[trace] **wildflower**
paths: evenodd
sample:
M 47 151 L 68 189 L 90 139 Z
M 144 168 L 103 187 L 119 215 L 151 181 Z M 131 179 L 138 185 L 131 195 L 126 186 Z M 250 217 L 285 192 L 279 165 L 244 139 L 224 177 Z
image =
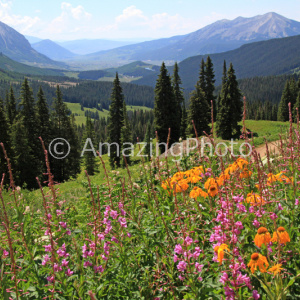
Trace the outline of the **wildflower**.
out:
M 275 176 L 278 181 L 282 182 L 291 183 L 292 181 L 293 180 L 289 178 L 285 175 L 283 174 L 285 173 L 281 172 L 276 175 Z
M 62 261 L 62 265 L 63 267 L 67 267 L 69 263 L 67 260 L 63 259 Z
M 52 250 L 51 244 L 43 246 L 45 247 L 45 251 L 47 252 L 51 252 Z
M 280 267 L 283 265 L 281 264 L 277 264 L 275 265 L 268 270 L 270 272 L 271 272 L 275 275 L 279 273 L 284 269 Z
M 91 262 L 87 261 L 85 261 L 83 265 L 85 268 L 93 265 Z
M 121 226 L 122 227 L 126 228 L 127 227 L 127 223 L 126 218 L 119 217 L 119 219 L 118 220 Z
M 290 238 L 288 233 L 286 231 L 284 227 L 279 227 L 276 232 L 273 233 L 273 236 L 271 240 L 273 242 L 278 242 L 278 239 L 281 244 L 285 244 L 285 246 L 287 242 L 290 242 Z
M 268 270 L 266 269 L 269 265 L 269 264 L 265 256 L 261 256 L 263 255 L 257 253 L 253 253 L 251 256 L 251 259 L 249 263 L 248 262 L 248 267 L 252 268 L 251 269 L 252 274 L 256 270 L 258 266 L 260 271 L 260 272 L 264 273 Z
M 235 163 L 241 170 L 244 169 L 244 166 L 247 166 L 249 163 L 244 159 L 240 157 L 241 158 L 238 158 L 235 162 Z
M 177 244 L 175 247 L 174 252 L 178 254 L 182 254 L 183 252 L 183 250 L 180 244 Z
M 64 273 L 68 276 L 69 276 L 73 275 L 74 272 L 69 269 Z
M 196 261 L 195 266 L 196 270 L 200 273 L 201 272 L 204 265 L 202 265 L 197 262 Z
M 60 210 L 56 210 L 57 216 L 59 216 L 64 213 Z
M 175 184 L 175 193 L 178 193 L 183 192 L 187 190 L 189 186 L 187 182 L 187 180 L 183 179 L 179 181 Z
M 50 220 L 52 219 L 52 215 L 50 214 L 51 213 L 47 214 L 47 219 Z
M 299 200 L 297 199 L 295 199 L 295 206 L 298 206 L 299 204 Z
M 53 270 L 54 268 L 54 272 L 62 271 L 62 267 L 60 266 L 56 263 L 54 263 Z
M 200 196 L 205 198 L 209 195 L 207 193 L 202 190 L 202 189 L 198 187 L 194 187 L 192 191 L 191 191 L 189 196 L 191 196 L 189 197 L 195 199 Z
M 262 245 L 263 244 L 267 245 L 271 240 L 271 236 L 267 229 L 268 228 L 262 227 L 261 226 L 258 230 L 254 240 L 255 245 L 260 248 Z
M 188 180 L 190 182 L 195 184 L 195 183 L 199 182 L 202 178 L 200 176 L 194 175 L 195 176 L 191 176 Z
M 114 243 L 119 243 L 118 239 L 113 236 L 111 239 L 111 241 L 116 242 Z
M 111 210 L 110 212 L 110 216 L 114 219 L 115 219 L 119 216 L 118 215 L 117 211 Z
M 55 279 L 53 275 L 52 276 L 48 276 L 47 278 L 47 282 L 48 281 L 52 283 Z
M 255 226 L 257 229 L 260 225 L 260 222 L 256 219 L 254 219 L 253 224 L 252 222 L 253 226 Z
M 103 267 L 101 265 L 99 266 L 94 266 L 94 269 L 95 273 L 103 273 L 104 271 Z
M 175 253 L 173 259 L 173 260 L 175 264 L 178 260 L 178 257 Z
M 230 252 L 230 249 L 229 249 L 227 244 L 221 244 L 220 246 L 216 246 L 214 249 L 214 252 L 217 253 L 218 257 L 218 260 L 221 266 L 222 262 L 222 261 L 224 257 L 224 252 L 225 250 L 229 252 Z
M 264 199 L 259 195 L 254 193 L 248 193 L 247 197 L 245 201 L 248 203 L 250 203 L 250 205 L 255 206 L 260 205 L 264 205 L 266 203 Z
M 272 213 L 271 212 L 270 217 L 273 221 L 279 217 L 274 213 Z
M 187 266 L 187 263 L 184 261 L 180 261 L 177 266 L 177 269 L 182 272 L 184 272 Z
M 5 250 L 3 250 L 3 255 L 5 259 L 9 254 L 9 252 Z
M 217 195 L 218 194 L 218 190 L 217 185 L 212 185 L 209 187 L 208 194 L 209 196 L 213 197 Z
M 258 300 L 260 297 L 260 293 L 259 295 L 257 290 L 253 290 L 252 295 L 254 300 Z
M 246 178 L 250 178 L 252 174 L 251 170 L 250 172 L 246 167 L 240 174 L 240 177 L 241 179 Z
M 177 277 L 182 281 L 184 281 L 185 277 L 184 277 L 180 275 Z
M 129 233 L 126 234 L 128 235 L 126 236 L 131 237 L 131 234 Z
M 67 227 L 67 223 L 63 222 L 59 222 L 59 225 L 63 227 L 65 230 Z
M 185 241 L 187 245 L 191 245 L 193 243 L 193 239 L 188 236 L 185 238 Z
M 211 178 L 207 179 L 207 180 L 204 185 L 204 188 L 207 190 L 209 190 L 210 187 L 214 185 L 215 186 L 217 186 L 217 182 L 214 178 Z
M 277 178 L 274 174 L 270 173 L 266 176 L 268 177 L 267 181 L 267 185 L 269 185 L 270 187 L 271 183 L 278 181 L 277 180 Z
M 47 264 L 48 261 L 50 261 L 50 258 L 48 254 L 47 253 L 44 257 L 43 262 L 42 260 L 42 264 L 43 266 Z
M 283 210 L 283 208 L 279 202 L 278 206 L 278 210 Z

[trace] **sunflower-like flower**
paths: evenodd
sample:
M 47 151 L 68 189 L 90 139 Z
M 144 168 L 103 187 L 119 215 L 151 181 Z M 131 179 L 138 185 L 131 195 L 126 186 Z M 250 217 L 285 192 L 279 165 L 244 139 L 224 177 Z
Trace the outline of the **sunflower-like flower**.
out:
M 251 256 L 251 259 L 247 266 L 251 268 L 251 272 L 253 273 L 257 270 L 257 266 L 259 268 L 260 272 L 264 273 L 267 272 L 267 268 L 269 265 L 269 264 L 266 257 L 261 255 L 262 254 L 257 253 L 253 253 Z
M 275 275 L 279 273 L 284 269 L 280 267 L 283 265 L 281 264 L 277 264 L 275 265 L 268 270 L 270 272 L 274 274 Z
M 187 179 L 187 181 L 195 184 L 195 183 L 199 182 L 202 178 L 200 176 L 196 175 L 193 175 Z
M 278 242 L 278 240 L 281 244 L 285 244 L 285 246 L 287 242 L 290 242 L 290 238 L 288 232 L 287 233 L 284 227 L 279 227 L 276 232 L 273 233 L 273 236 L 271 240 L 273 242 Z
M 174 182 L 175 186 L 175 193 L 179 193 L 183 192 L 187 190 L 189 186 L 187 180 L 185 179 L 183 179 L 177 182 Z
M 170 178 L 166 179 L 166 180 L 162 182 L 161 187 L 166 190 L 168 189 L 172 189 L 173 187 L 173 183 L 172 183 Z
M 264 244 L 267 245 L 271 240 L 271 236 L 266 227 L 260 227 L 257 231 L 257 233 L 255 237 L 254 242 L 257 247 L 261 247 L 263 243 Z
M 285 182 L 289 184 L 292 183 L 292 179 L 291 179 L 288 177 L 282 172 L 279 173 L 275 175 L 275 176 L 277 180 L 281 182 Z
M 229 249 L 227 244 L 222 244 L 218 246 L 217 245 L 214 249 L 214 252 L 217 253 L 218 257 L 219 264 L 221 265 L 224 258 L 224 251 L 230 252 L 230 249 Z
M 194 187 L 192 191 L 191 191 L 189 196 L 191 197 L 189 198 L 193 198 L 195 199 L 199 197 L 200 196 L 205 198 L 209 195 L 207 193 L 202 190 L 202 189 L 198 187 Z
M 277 180 L 277 178 L 274 174 L 270 173 L 266 176 L 268 177 L 267 181 L 267 185 L 269 185 L 270 187 L 271 183 L 278 181 Z
M 248 203 L 251 203 L 249 204 L 253 206 L 264 205 L 266 203 L 264 199 L 259 195 L 254 193 L 248 193 L 247 197 L 245 201 Z
M 204 188 L 207 190 L 209 190 L 210 186 L 215 185 L 217 185 L 217 183 L 216 179 L 212 178 L 208 178 L 210 179 L 207 179 L 206 183 L 205 181 Z
M 221 173 L 219 177 L 217 178 L 217 182 L 218 186 L 222 186 L 224 183 L 226 179 L 227 181 L 230 177 L 230 175 L 225 173 L 226 172 L 222 173 Z
M 244 159 L 240 157 L 241 158 L 238 158 L 235 162 L 239 168 L 239 169 L 243 170 L 245 165 L 246 166 L 249 164 L 248 161 L 247 161 Z
M 218 188 L 216 184 L 212 185 L 211 185 L 208 190 L 208 195 L 212 197 L 216 196 L 218 193 Z
M 240 177 L 241 179 L 246 178 L 250 178 L 252 174 L 253 173 L 246 168 L 245 167 L 241 173 L 240 172 Z

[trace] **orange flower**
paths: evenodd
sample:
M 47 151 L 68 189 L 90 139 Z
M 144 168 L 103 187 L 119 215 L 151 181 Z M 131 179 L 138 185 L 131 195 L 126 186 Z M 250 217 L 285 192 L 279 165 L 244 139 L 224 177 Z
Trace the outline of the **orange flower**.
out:
M 266 176 L 268 176 L 267 182 L 267 186 L 268 184 L 270 187 L 271 183 L 278 181 L 277 180 L 277 178 L 274 174 L 270 173 Z
M 217 180 L 218 186 L 222 186 L 224 183 L 226 179 L 227 181 L 230 177 L 229 174 L 221 173 L 218 179 Z
M 216 196 L 218 193 L 218 188 L 216 184 L 212 185 L 211 185 L 208 190 L 208 195 L 212 197 Z
M 208 195 L 208 194 L 202 190 L 202 189 L 198 187 L 194 187 L 192 191 L 190 193 L 190 198 L 194 198 L 195 199 L 200 196 L 204 197 L 205 199 Z
M 172 178 L 172 180 L 177 181 L 179 181 L 183 179 L 184 177 L 184 172 L 178 172 L 174 174 Z
M 261 255 L 262 254 L 257 253 L 253 253 L 251 256 L 251 259 L 247 266 L 251 268 L 251 272 L 254 273 L 257 269 L 258 266 L 260 271 L 260 272 L 264 273 L 268 271 L 267 270 L 266 268 L 270 265 L 269 264 L 266 257 Z
M 247 197 L 245 201 L 248 203 L 251 203 L 249 204 L 253 206 L 264 205 L 266 203 L 264 199 L 259 195 L 254 193 L 248 193 Z
M 237 163 L 237 165 L 241 170 L 245 168 L 243 167 L 246 166 L 249 164 L 247 160 L 246 162 L 246 160 L 242 158 L 238 158 L 235 162 L 236 165 Z
M 188 181 L 195 184 L 196 183 L 202 179 L 200 176 L 194 175 L 190 177 L 187 179 Z
M 263 243 L 264 244 L 267 245 L 271 240 L 271 236 L 267 229 L 264 227 L 260 227 L 258 230 L 254 240 L 254 242 L 257 247 L 261 247 Z
M 281 172 L 275 175 L 275 176 L 277 180 L 281 182 L 285 182 L 289 184 L 290 182 L 291 184 L 292 180 L 290 178 L 283 174 L 283 172 Z
M 283 265 L 281 264 L 277 264 L 275 265 L 268 270 L 270 272 L 274 274 L 275 275 L 279 273 L 284 269 L 280 267 Z
M 251 177 L 252 173 L 253 172 L 249 171 L 246 167 L 240 174 L 240 178 L 243 179 L 243 178 L 247 178 Z
M 175 193 L 178 193 L 183 192 L 187 190 L 189 186 L 186 180 L 184 179 L 181 180 L 177 182 L 174 182 L 175 186 Z
M 169 177 L 168 179 L 162 182 L 161 187 L 165 189 L 172 189 L 173 187 L 173 183 L 172 185 L 171 180 Z
M 207 190 L 209 190 L 210 186 L 215 185 L 217 185 L 217 183 L 215 179 L 214 178 L 211 178 L 207 179 L 207 180 L 204 185 L 204 188 Z
M 224 260 L 224 251 L 226 251 L 230 252 L 230 249 L 229 249 L 227 244 L 221 244 L 220 246 L 216 246 L 214 249 L 215 253 L 217 253 L 218 257 L 218 260 L 221 266 L 222 263 L 223 258 Z
M 290 242 L 290 238 L 288 233 L 286 231 L 284 227 L 279 227 L 276 232 L 273 233 L 273 236 L 271 240 L 273 242 L 278 242 L 278 239 L 281 244 L 285 244 L 285 246 L 287 242 Z

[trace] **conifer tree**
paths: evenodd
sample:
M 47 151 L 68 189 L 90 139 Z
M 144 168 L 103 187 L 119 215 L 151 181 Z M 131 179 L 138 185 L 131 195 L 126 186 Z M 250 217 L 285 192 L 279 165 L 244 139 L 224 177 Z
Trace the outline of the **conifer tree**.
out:
M 206 66 L 205 73 L 205 84 L 206 82 L 205 91 L 205 96 L 209 106 L 211 109 L 211 100 L 213 103 L 213 116 L 214 122 L 216 119 L 217 110 L 216 101 L 216 97 L 214 96 L 215 84 L 214 86 L 215 81 L 215 77 L 213 69 L 213 64 L 211 60 L 210 56 L 208 56 L 206 61 L 205 68 Z
M 279 104 L 278 110 L 278 114 L 277 118 L 279 122 L 280 121 L 285 122 L 289 120 L 289 110 L 288 103 L 293 101 L 293 94 L 290 87 L 290 81 L 288 80 L 285 85 L 282 95 L 281 100 Z
M 179 74 L 179 68 L 177 62 L 175 62 L 172 81 L 173 88 L 174 92 L 175 100 L 177 104 L 178 114 L 178 119 L 182 120 L 181 119 L 182 115 L 182 106 L 184 102 L 184 98 L 181 86 L 180 86 L 182 82 L 180 77 Z
M 63 97 L 59 86 L 57 86 L 56 93 L 56 97 L 54 100 L 53 106 L 54 110 L 52 115 L 53 125 L 54 138 L 63 138 L 69 143 L 70 147 L 70 153 L 63 159 L 53 159 L 52 170 L 54 176 L 54 180 L 60 182 L 67 180 L 72 177 L 75 177 L 80 171 L 80 148 L 78 139 L 76 135 L 75 128 L 74 119 L 69 116 L 70 112 L 66 105 L 63 101 Z M 67 155 L 68 147 L 65 143 L 59 151 Z
M 300 92 L 299 90 L 298 94 L 295 105 L 294 104 L 293 113 L 293 118 L 294 122 L 297 122 L 297 109 L 295 108 L 298 108 L 298 113 L 300 118 Z
M 13 124 L 17 116 L 16 101 L 14 94 L 14 92 L 12 86 L 10 86 L 10 91 L 8 96 L 7 109 L 8 120 L 9 120 L 11 126 Z
M 123 125 L 121 129 L 121 141 L 122 149 L 125 148 L 130 148 L 130 147 L 124 143 L 132 143 L 132 139 L 131 128 L 128 117 L 127 113 L 126 104 L 124 100 L 123 103 Z M 127 164 L 129 165 L 131 164 L 131 160 L 130 153 L 131 155 L 131 150 L 127 149 L 129 150 L 124 150 L 124 156 L 125 154 Z M 125 166 L 125 160 L 122 153 L 122 162 L 124 168 Z
M 188 116 L 185 105 L 185 102 L 183 102 L 182 114 L 181 121 L 181 126 L 180 130 L 181 134 L 180 135 L 183 140 L 186 140 L 187 136 L 186 137 L 187 128 Z
M 144 151 L 144 155 L 147 155 L 147 160 L 150 161 L 151 157 L 151 142 L 152 144 L 151 137 L 151 126 L 150 122 L 148 122 L 147 127 L 144 143 L 145 141 L 146 145 Z
M 124 98 L 122 89 L 117 72 L 114 80 L 113 85 L 111 97 L 111 103 L 109 109 L 108 137 L 110 145 L 110 155 L 109 160 L 112 168 L 116 167 L 120 167 L 121 151 L 121 130 L 123 126 L 123 106 Z
M 98 169 L 96 160 L 95 151 L 89 147 L 87 147 L 87 149 L 92 151 L 85 151 L 84 156 L 84 167 L 88 174 L 90 175 L 94 175 Z M 83 144 L 87 143 L 87 145 L 92 146 L 90 147 L 95 146 L 95 141 L 96 143 L 95 136 L 94 126 L 93 124 L 90 117 L 88 115 L 86 118 L 86 122 L 85 131 L 83 137 Z
M 0 143 L 4 143 L 3 144 L 6 150 L 8 156 L 11 162 L 13 163 L 13 158 L 14 160 L 11 144 L 10 128 L 9 123 L 6 117 L 6 113 L 5 112 L 3 103 L 1 99 L 0 100 Z M 7 165 L 6 158 L 5 160 L 4 154 L 1 147 L 0 148 L 0 177 L 2 181 L 2 175 L 6 173 L 5 179 L 5 183 L 8 183 L 9 179 Z
M 154 115 L 154 119 L 155 129 L 157 132 L 159 143 L 163 143 L 167 143 L 169 128 L 171 129 L 171 133 L 170 140 L 168 146 L 170 147 L 173 143 L 178 141 L 180 137 L 180 115 L 178 111 L 178 107 L 177 103 L 175 99 L 174 92 L 172 86 L 170 77 L 164 63 L 162 63 L 159 76 L 156 83 L 155 92 Z M 160 147 L 162 153 L 165 149 L 164 145 L 161 144 Z

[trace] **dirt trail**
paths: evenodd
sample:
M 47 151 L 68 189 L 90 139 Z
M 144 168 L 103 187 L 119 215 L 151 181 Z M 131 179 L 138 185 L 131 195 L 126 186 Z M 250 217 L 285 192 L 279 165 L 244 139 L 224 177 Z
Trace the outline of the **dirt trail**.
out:
M 280 140 L 275 141 L 266 143 L 268 144 L 268 149 L 270 154 L 275 154 L 276 156 L 279 152 L 280 154 Z M 258 154 L 260 154 L 261 159 L 262 158 L 266 156 L 266 145 L 264 144 L 255 148 Z

